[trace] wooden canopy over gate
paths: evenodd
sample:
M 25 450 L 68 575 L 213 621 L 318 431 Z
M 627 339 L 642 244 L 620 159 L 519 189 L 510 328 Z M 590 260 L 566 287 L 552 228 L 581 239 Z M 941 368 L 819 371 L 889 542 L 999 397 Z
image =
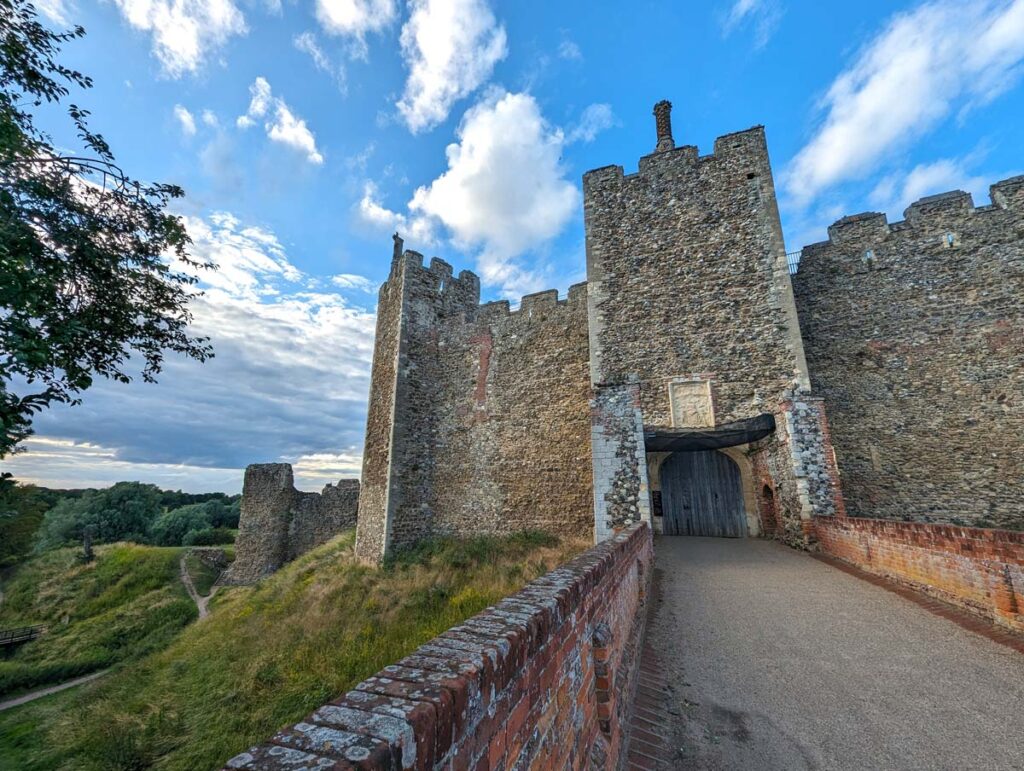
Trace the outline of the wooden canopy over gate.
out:
M 645 447 L 648 452 L 662 452 L 701 451 L 725 448 L 753 442 L 768 436 L 774 432 L 776 425 L 774 416 L 770 413 L 764 413 L 755 417 L 707 428 L 645 428 Z

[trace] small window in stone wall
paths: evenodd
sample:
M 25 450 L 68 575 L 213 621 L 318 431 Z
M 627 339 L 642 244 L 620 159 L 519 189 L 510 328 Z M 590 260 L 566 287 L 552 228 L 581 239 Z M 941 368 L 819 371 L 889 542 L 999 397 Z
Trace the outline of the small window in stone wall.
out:
M 947 232 L 943 238 L 943 243 L 946 248 L 951 248 L 955 247 L 959 245 L 959 239 L 955 233 L 951 232 Z
M 760 177 L 755 173 L 747 173 L 747 182 L 750 194 L 751 202 L 756 205 L 760 203 L 762 199 L 762 189 Z
M 866 249 L 862 256 L 862 261 L 869 269 L 873 267 L 875 263 L 875 252 L 871 249 Z

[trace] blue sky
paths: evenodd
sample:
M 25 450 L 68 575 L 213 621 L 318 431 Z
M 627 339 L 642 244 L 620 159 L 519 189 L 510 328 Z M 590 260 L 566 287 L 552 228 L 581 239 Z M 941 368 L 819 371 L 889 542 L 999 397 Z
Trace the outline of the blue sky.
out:
M 631 170 L 654 147 L 652 104 L 670 98 L 676 142 L 710 152 L 715 136 L 761 124 L 766 126 L 789 251 L 824 237 L 827 225 L 844 214 L 881 209 L 897 220 L 908 203 L 922 196 L 961 187 L 988 204 L 988 184 L 1024 171 L 1024 0 L 826 3 L 791 0 L 726 0 L 688 3 L 454 0 L 45 0 L 37 4 L 53 26 L 81 23 L 89 34 L 65 48 L 64 62 L 94 77 L 95 88 L 72 99 L 93 111 L 92 125 L 107 137 L 121 165 L 135 177 L 182 184 L 188 195 L 179 205 L 199 252 L 222 267 L 203 281 L 208 293 L 196 303 L 196 327 L 212 338 L 217 357 L 205 366 L 173 358 L 157 385 L 98 383 L 75 408 L 58 408 L 41 415 L 27 452 L 3 463 L 18 478 L 55 486 L 101 485 L 134 478 L 178 489 L 238 491 L 247 462 L 292 461 L 299 485 L 312 490 L 339 476 L 359 475 L 377 289 L 388 271 L 392 231 L 401 230 L 409 247 L 481 274 L 487 300 L 568 285 L 585 277 L 580 177 L 588 169 L 613 163 Z M 60 113 L 46 110 L 39 119 L 63 147 L 78 149 Z

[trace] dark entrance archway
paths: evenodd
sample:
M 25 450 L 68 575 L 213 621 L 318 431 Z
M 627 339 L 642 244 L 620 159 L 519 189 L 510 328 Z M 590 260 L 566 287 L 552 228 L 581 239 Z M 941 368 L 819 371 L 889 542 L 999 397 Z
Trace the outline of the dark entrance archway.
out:
M 663 517 L 663 534 L 668 535 L 680 535 L 730 537 L 742 537 L 748 534 L 740 471 L 733 459 L 717 451 L 676 452 L 663 463 L 660 474 Z

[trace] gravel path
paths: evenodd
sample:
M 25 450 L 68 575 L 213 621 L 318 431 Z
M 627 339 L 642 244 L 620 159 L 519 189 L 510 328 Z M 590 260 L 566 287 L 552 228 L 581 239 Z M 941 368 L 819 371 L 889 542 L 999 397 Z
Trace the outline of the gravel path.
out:
M 656 587 L 647 643 L 658 661 L 665 698 L 663 732 L 674 758 L 666 767 L 684 769 L 745 769 L 1024 770 L 1024 655 L 971 632 L 892 593 L 777 543 L 753 539 L 659 538 L 656 545 Z

